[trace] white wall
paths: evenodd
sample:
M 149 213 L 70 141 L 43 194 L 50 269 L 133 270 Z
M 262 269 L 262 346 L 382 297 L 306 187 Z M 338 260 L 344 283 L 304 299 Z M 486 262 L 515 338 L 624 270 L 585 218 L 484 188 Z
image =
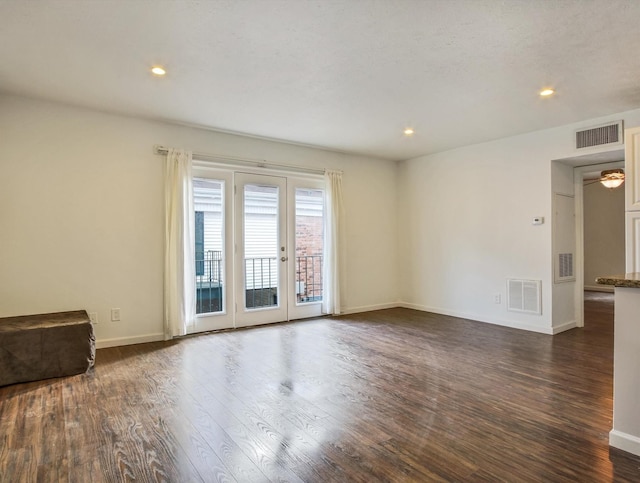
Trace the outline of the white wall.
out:
M 625 273 L 625 196 L 624 187 L 613 189 L 606 189 L 600 182 L 583 187 L 584 211 L 584 288 L 592 290 L 602 290 L 603 286 L 595 283 L 597 277 L 609 275 L 620 275 Z
M 346 282 L 344 308 L 346 312 L 392 305 L 398 301 L 396 164 L 391 162 L 153 121 L 131 118 L 57 104 L 0 95 L 1 170 L 0 181 L 0 317 L 77 309 L 98 312 L 100 321 L 95 331 L 101 345 L 149 340 L 161 336 L 163 313 L 163 159 L 151 152 L 154 144 L 191 149 L 195 151 L 268 160 L 272 162 L 343 170 L 347 224 Z M 109 322 L 111 307 L 120 307 L 122 321 Z
M 405 306 L 548 333 L 567 327 L 573 316 L 573 292 L 569 283 L 553 286 L 552 243 L 552 160 L 577 156 L 573 146 L 575 129 L 624 118 L 626 127 L 640 124 L 640 109 L 566 126 L 521 135 L 404 161 L 399 166 L 399 178 L 401 298 Z M 542 316 L 506 311 L 506 278 L 542 279 Z M 533 216 L 545 216 L 545 224 L 538 226 L 531 225 Z M 555 289 L 558 304 L 567 302 L 567 306 L 553 309 Z M 495 294 L 500 294 L 502 303 L 494 304 Z M 554 311 L 561 320 L 554 321 Z M 560 290 L 569 292 L 561 297 Z
M 555 272 L 558 261 L 558 255 L 561 251 L 566 253 L 570 252 L 574 254 L 574 273 L 578 275 L 577 270 L 578 248 L 576 240 L 575 212 L 570 210 L 558 218 L 558 205 L 554 206 L 558 196 L 573 196 L 575 204 L 574 179 L 574 171 L 572 166 L 553 161 L 551 165 L 552 207 L 555 210 L 549 220 L 552 232 L 552 257 L 551 261 L 552 275 L 552 288 L 551 319 L 554 333 L 575 327 L 577 323 L 575 292 L 576 281 L 567 281 L 555 282 Z M 575 220 L 569 230 L 563 230 L 559 225 L 561 219 L 566 219 L 572 214 Z M 561 246 L 564 250 L 558 250 Z
M 16 97 L 0 96 L 0 127 L 2 150 L 0 185 L 0 316 L 79 309 L 99 312 L 98 338 L 104 344 L 148 340 L 162 333 L 163 188 L 162 158 L 151 153 L 153 144 L 188 148 L 196 151 L 270 160 L 279 163 L 343 169 L 344 173 L 347 254 L 344 311 L 349 312 L 391 306 L 401 300 L 406 306 L 543 332 L 553 332 L 570 318 L 572 299 L 553 287 L 551 199 L 558 174 L 550 160 L 574 156 L 573 129 L 624 118 L 627 127 L 640 125 L 640 110 L 453 150 L 397 163 L 147 120 L 137 119 Z M 506 278 L 542 279 L 543 316 L 506 312 Z M 108 321 L 110 307 L 120 307 L 123 321 L 114 323 Z M 545 216 L 545 225 L 532 226 L 533 216 Z M 498 293 L 502 303 L 493 303 Z

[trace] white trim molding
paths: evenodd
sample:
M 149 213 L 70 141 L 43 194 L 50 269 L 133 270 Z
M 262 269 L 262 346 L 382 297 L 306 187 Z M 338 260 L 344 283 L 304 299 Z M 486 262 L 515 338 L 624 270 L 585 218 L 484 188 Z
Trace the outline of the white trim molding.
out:
M 557 326 L 553 326 L 551 331 L 552 335 L 556 335 L 557 334 L 577 327 L 577 324 L 575 320 L 567 322 L 566 322 Z
M 609 445 L 616 448 L 638 456 L 640 456 L 640 438 L 614 429 L 609 432 Z
M 129 337 L 123 337 L 108 339 L 100 339 L 96 341 L 96 348 L 98 349 L 121 346 L 145 343 L 151 342 L 164 341 L 164 333 L 155 333 L 153 334 L 148 334 L 139 336 Z
M 552 335 L 556 333 L 554 328 L 546 326 L 539 326 L 508 320 L 503 320 L 490 318 L 480 317 L 474 314 L 465 313 L 457 311 L 419 305 L 405 302 L 401 302 L 398 306 L 400 307 L 454 317 L 461 318 L 473 321 L 492 324 L 511 328 Z M 558 331 L 566 330 L 575 326 L 575 322 L 571 322 L 572 326 Z M 565 326 L 564 325 L 557 328 Z
M 395 308 L 402 307 L 401 303 L 395 302 L 393 303 L 379 304 L 367 306 L 353 307 L 341 308 L 341 315 L 346 315 L 365 312 Z

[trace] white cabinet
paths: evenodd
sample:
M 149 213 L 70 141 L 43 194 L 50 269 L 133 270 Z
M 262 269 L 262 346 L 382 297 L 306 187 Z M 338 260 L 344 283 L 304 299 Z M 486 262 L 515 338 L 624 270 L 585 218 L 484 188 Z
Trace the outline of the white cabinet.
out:
M 626 247 L 626 273 L 633 273 L 640 272 L 640 211 L 627 211 L 625 221 L 626 229 L 626 239 L 625 243 Z
M 627 212 L 632 211 L 640 211 L 640 127 L 625 129 L 625 209 Z
M 625 243 L 626 247 L 626 273 L 633 273 L 640 272 L 640 127 L 637 127 L 625 130 L 625 211 L 626 239 Z

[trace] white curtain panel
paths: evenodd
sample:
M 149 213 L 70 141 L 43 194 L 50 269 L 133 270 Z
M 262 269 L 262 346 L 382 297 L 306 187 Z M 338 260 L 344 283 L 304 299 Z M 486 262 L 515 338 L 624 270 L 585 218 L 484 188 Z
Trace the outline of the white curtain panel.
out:
M 168 149 L 165 167 L 165 256 L 164 279 L 164 323 L 165 341 L 177 336 L 185 335 L 195 322 L 195 243 L 192 172 L 192 153 L 189 151 Z
M 342 268 L 344 248 L 342 241 L 342 228 L 344 221 L 344 210 L 342 186 L 342 171 L 327 170 L 325 174 L 326 190 L 326 209 L 324 239 L 325 254 L 323 264 L 323 278 L 324 282 L 323 299 L 323 314 L 341 314 L 341 281 L 343 277 Z

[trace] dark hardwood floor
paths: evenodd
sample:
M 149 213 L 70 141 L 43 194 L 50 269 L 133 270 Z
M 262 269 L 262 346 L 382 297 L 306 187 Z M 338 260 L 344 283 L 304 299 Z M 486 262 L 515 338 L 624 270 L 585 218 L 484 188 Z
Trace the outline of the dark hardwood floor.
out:
M 177 342 L 147 344 L 98 350 L 96 368 L 87 375 L 0 387 L 0 482 L 201 481 L 302 481 L 311 482 L 440 481 L 579 482 L 640 481 L 640 459 L 608 447 L 608 434 L 612 424 L 613 303 L 610 296 L 593 293 L 586 298 L 586 326 L 553 337 L 404 309 L 395 309 L 188 337 Z

